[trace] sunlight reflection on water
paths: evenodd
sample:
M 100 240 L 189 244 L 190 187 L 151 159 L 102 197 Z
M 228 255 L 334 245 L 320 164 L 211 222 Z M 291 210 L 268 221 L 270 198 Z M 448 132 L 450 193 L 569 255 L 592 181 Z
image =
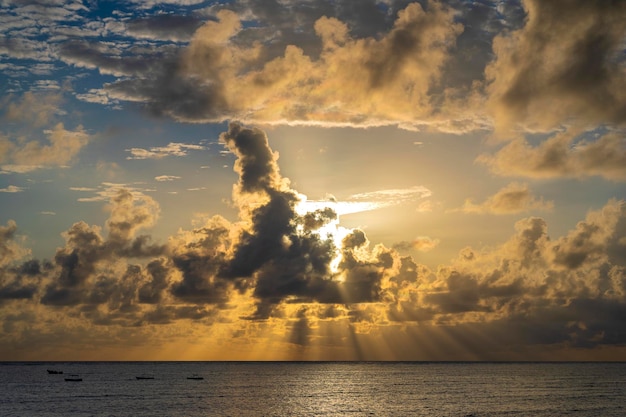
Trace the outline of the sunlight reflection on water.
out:
M 342 416 L 404 416 L 408 415 L 439 416 L 587 416 L 591 415 L 620 416 L 626 414 L 626 364 L 495 364 L 437 363 L 122 363 L 2 364 L 0 372 L 0 416 L 7 416 Z M 67 373 L 79 373 L 84 382 L 64 382 L 63 375 L 47 375 L 46 369 L 61 367 Z M 136 380 L 136 375 L 155 374 L 155 380 Z M 188 380 L 190 374 L 202 375 L 204 380 Z

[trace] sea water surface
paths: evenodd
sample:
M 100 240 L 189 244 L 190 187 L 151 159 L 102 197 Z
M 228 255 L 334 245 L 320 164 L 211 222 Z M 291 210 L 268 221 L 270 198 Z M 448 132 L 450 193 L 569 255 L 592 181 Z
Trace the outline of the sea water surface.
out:
M 502 363 L 274 362 L 98 362 L 32 363 L 0 363 L 0 416 L 48 417 L 63 416 L 368 416 L 535 416 L 593 416 L 615 417 L 626 415 L 626 363 Z M 64 381 L 69 374 L 78 374 L 82 379 L 81 383 Z M 48 374 L 47 369 L 63 371 L 63 374 Z M 195 374 L 204 378 L 200 380 L 186 379 Z M 136 376 L 153 376 L 155 379 L 137 379 Z

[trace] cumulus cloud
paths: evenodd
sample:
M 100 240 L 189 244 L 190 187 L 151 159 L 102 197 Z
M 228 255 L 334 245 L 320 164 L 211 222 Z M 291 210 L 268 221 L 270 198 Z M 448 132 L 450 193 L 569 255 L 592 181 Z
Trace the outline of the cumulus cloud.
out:
M 9 35 L 0 41 L 0 52 L 19 60 L 34 58 L 49 68 L 11 64 L 16 72 L 50 71 L 54 61 L 85 69 L 93 69 L 116 78 L 112 82 L 74 94 L 81 100 L 118 106 L 125 101 L 142 102 L 151 113 L 194 122 L 236 120 L 274 124 L 347 125 L 353 126 L 394 125 L 408 129 L 426 129 L 460 133 L 478 129 L 492 130 L 494 122 L 504 134 L 518 123 L 528 128 L 548 130 L 578 121 L 585 125 L 592 123 L 622 124 L 625 104 L 622 47 L 625 8 L 614 3 L 598 4 L 579 1 L 574 8 L 565 0 L 547 4 L 534 0 L 507 3 L 440 1 L 412 2 L 362 2 L 358 7 L 346 0 L 331 2 L 283 2 L 279 5 L 255 0 L 238 3 L 214 4 L 206 8 L 193 7 L 194 2 L 170 2 L 168 12 L 158 13 L 145 4 L 134 4 L 135 15 L 117 13 L 103 22 L 85 21 L 84 7 L 2 6 L 11 18 L 1 23 Z M 39 27 L 47 40 L 31 35 Z M 109 35 L 121 35 L 112 42 L 102 41 Z
M 402 242 L 392 249 L 371 243 L 363 230 L 340 228 L 338 214 L 326 206 L 303 212 L 296 209 L 303 198 L 280 173 L 277 154 L 273 152 L 263 131 L 232 123 L 219 140 L 238 158 L 234 167 L 240 178 L 233 188 L 233 202 L 240 214 L 234 222 L 215 215 L 191 230 L 181 230 L 162 245 L 139 233 L 155 225 L 159 212 L 158 203 L 142 193 L 120 187 L 109 193 L 108 218 L 103 228 L 78 221 L 63 234 L 66 243 L 57 250 L 52 261 L 25 260 L 29 252 L 15 241 L 17 226 L 13 221 L 0 228 L 0 298 L 3 302 L 41 304 L 56 312 L 80 316 L 80 320 L 113 328 L 124 326 L 164 325 L 180 320 L 203 321 L 208 327 L 222 319 L 241 330 L 283 323 L 287 330 L 286 342 L 306 346 L 316 343 L 319 328 L 349 328 L 356 339 L 400 325 L 412 331 L 442 325 L 452 332 L 479 331 L 491 337 L 509 327 L 521 331 L 516 336 L 496 338 L 500 349 L 512 348 L 520 343 L 551 346 L 592 347 L 624 344 L 622 312 L 626 311 L 626 204 L 622 201 L 611 200 L 600 210 L 592 211 L 563 237 L 550 238 L 546 221 L 535 216 L 518 221 L 511 238 L 494 248 L 464 248 L 454 260 L 433 270 L 398 252 L 409 249 L 426 250 L 435 246 L 438 240 L 421 235 L 412 242 Z M 504 208 L 528 206 L 527 186 L 513 183 L 480 205 Z M 524 198 L 513 198 L 506 193 L 522 194 Z
M 614 123 L 623 125 L 626 113 L 626 80 L 623 63 L 619 56 L 623 51 L 623 40 L 626 33 L 626 5 L 620 2 L 554 1 L 525 0 L 523 4 L 527 15 L 525 24 L 517 30 L 500 34 L 493 41 L 494 60 L 485 70 L 492 109 L 497 125 L 503 129 L 517 123 L 535 129 L 549 130 L 567 123 Z
M 49 267 L 47 263 L 42 264 L 35 260 L 28 260 L 21 263 L 19 262 L 30 255 L 30 250 L 23 245 L 23 241 L 17 234 L 17 224 L 10 219 L 5 226 L 0 225 L 0 307 L 9 302 L 16 300 L 32 300 L 36 294 L 40 285 L 40 276 L 43 270 Z
M 16 240 L 17 225 L 14 221 L 10 220 L 6 226 L 0 226 L 0 266 L 6 266 L 14 261 L 23 257 L 29 253 L 29 251 L 21 246 Z
M 596 176 L 615 181 L 626 181 L 626 143 L 623 133 L 610 131 L 598 134 L 594 136 L 588 133 L 579 135 L 574 131 L 567 130 L 553 135 L 536 145 L 533 145 L 523 138 L 513 140 L 492 154 L 483 154 L 478 157 L 477 161 L 489 167 L 492 172 L 505 176 L 520 176 L 534 178 L 552 178 L 565 177 L 582 178 Z
M 488 197 L 483 203 L 477 204 L 473 203 L 471 199 L 467 199 L 464 204 L 459 210 L 467 213 L 502 214 L 510 214 L 533 210 L 551 210 L 553 207 L 553 202 L 544 202 L 542 198 L 538 199 L 532 193 L 527 184 L 517 183 L 514 182 L 507 185 L 492 196 Z
M 265 133 L 257 129 L 247 129 L 237 125 L 231 125 L 229 131 L 220 138 L 238 158 L 235 167 L 241 178 L 234 191 L 234 199 L 240 206 L 242 219 L 250 225 L 242 230 L 233 249 L 233 254 L 222 269 L 221 275 L 234 278 L 254 277 L 254 297 L 258 299 L 256 312 L 250 317 L 258 319 L 267 318 L 278 304 L 289 298 L 327 303 L 372 301 L 378 299 L 380 282 L 385 265 L 380 262 L 378 253 L 367 252 L 363 233 L 358 231 L 358 243 L 347 243 L 341 251 L 331 236 L 315 232 L 336 219 L 337 215 L 332 210 L 322 209 L 301 216 L 297 213 L 296 206 L 300 200 L 299 194 L 289 188 L 289 182 L 279 174 L 277 155 L 270 150 Z M 342 257 L 335 272 L 331 266 L 334 258 Z M 344 242 L 352 242 L 351 234 L 344 238 Z
M 110 215 L 106 224 L 107 236 L 103 236 L 100 227 L 88 225 L 82 221 L 74 224 L 64 235 L 67 244 L 56 251 L 54 259 L 56 270 L 41 299 L 42 304 L 57 305 L 98 304 L 110 301 L 113 291 L 121 291 L 114 277 L 115 271 L 115 259 L 140 258 L 155 257 L 164 252 L 164 246 L 156 244 L 151 244 L 149 236 L 136 234 L 139 229 L 151 226 L 157 218 L 159 209 L 155 201 L 145 195 L 135 196 L 127 190 L 121 189 L 112 199 L 108 208 Z
M 320 17 L 313 25 L 322 49 L 318 56 L 308 55 L 299 45 L 287 45 L 280 56 L 271 57 L 260 43 L 242 43 L 242 25 L 238 15 L 228 9 L 217 12 L 218 21 L 210 21 L 196 31 L 177 68 L 164 69 L 164 79 L 154 81 L 143 79 L 113 83 L 106 88 L 117 99 L 146 101 L 153 112 L 188 121 L 220 121 L 231 118 L 251 122 L 356 125 L 411 124 L 433 112 L 428 95 L 429 88 L 437 83 L 456 37 L 462 30 L 462 26 L 454 22 L 454 13 L 439 2 L 429 2 L 426 8 L 414 3 L 399 11 L 393 27 L 381 37 L 353 37 L 346 24 L 333 17 Z
M 427 301 L 445 314 L 479 312 L 499 318 L 492 324 L 495 328 L 510 322 L 518 329 L 524 316 L 525 338 L 542 344 L 567 343 L 573 346 L 588 346 L 603 344 L 623 343 L 619 312 L 624 310 L 624 257 L 618 254 L 624 247 L 623 237 L 625 206 L 623 201 L 610 201 L 603 209 L 591 212 L 566 236 L 551 241 L 547 234 L 547 224 L 540 218 L 530 218 L 518 222 L 515 235 L 498 249 L 487 252 L 466 250 L 451 267 L 439 271 L 434 287 L 441 285 L 441 290 L 425 296 Z M 595 308 L 615 312 L 599 318 L 590 311 Z
M 85 145 L 91 140 L 91 135 L 80 125 L 73 130 L 66 129 L 63 123 L 54 123 L 61 97 L 55 94 L 40 94 L 26 93 L 19 98 L 9 96 L 2 104 L 5 119 L 9 121 L 17 121 L 24 124 L 28 130 L 8 133 L 0 136 L 0 162 L 4 171 L 22 173 L 44 168 L 61 167 L 72 162 Z M 40 128 L 45 126 L 50 127 L 41 131 L 33 131 L 32 128 Z M 41 139 L 36 139 L 40 132 L 45 136 Z
M 35 141 L 31 141 L 13 151 L 12 159 L 17 165 L 54 166 L 63 165 L 69 163 L 89 141 L 90 137 L 85 131 L 82 126 L 78 126 L 76 130 L 72 131 L 65 129 L 62 123 L 58 123 L 52 129 L 44 130 L 48 143 L 43 145 Z

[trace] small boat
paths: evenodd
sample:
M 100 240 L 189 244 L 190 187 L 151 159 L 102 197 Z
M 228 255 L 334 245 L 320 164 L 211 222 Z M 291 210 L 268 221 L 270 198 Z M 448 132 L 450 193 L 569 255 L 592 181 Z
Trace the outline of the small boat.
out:
M 193 375 L 187 377 L 188 380 L 202 380 L 205 378 L 196 374 Z
M 148 376 L 145 375 L 141 376 L 136 376 L 136 379 L 139 380 L 151 380 L 155 379 L 154 376 Z
M 76 374 L 72 374 L 65 378 L 64 377 L 65 381 L 78 382 L 82 381 L 83 379 L 77 375 Z
M 47 372 L 49 374 L 63 374 L 63 371 L 56 370 L 52 370 L 48 369 Z

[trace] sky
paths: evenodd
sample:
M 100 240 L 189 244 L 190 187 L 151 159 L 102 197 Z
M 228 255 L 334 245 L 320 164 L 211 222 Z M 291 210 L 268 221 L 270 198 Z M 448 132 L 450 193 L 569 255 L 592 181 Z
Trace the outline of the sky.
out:
M 314 0 L 226 1 L 188 0 L 0 0 L 0 360 L 591 360 L 626 360 L 626 2 L 617 1 Z

